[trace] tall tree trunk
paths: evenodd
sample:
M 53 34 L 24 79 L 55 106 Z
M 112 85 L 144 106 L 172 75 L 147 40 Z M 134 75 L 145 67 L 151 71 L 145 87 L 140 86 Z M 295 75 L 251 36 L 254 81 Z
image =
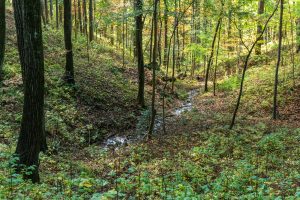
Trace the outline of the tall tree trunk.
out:
M 53 0 L 50 0 L 50 16 L 52 22 L 53 19 Z
M 4 60 L 5 49 L 6 31 L 6 26 L 5 15 L 6 11 L 5 4 L 5 0 L 0 0 L 0 84 L 2 80 L 2 72 Z
M 259 18 L 257 22 L 257 35 L 260 35 L 262 30 L 261 17 L 261 16 L 264 12 L 264 4 L 265 4 L 264 0 L 259 0 L 258 5 L 258 16 Z M 256 48 L 255 49 L 255 54 L 257 55 L 261 55 L 261 47 L 263 43 L 263 37 L 261 37 L 257 44 Z
M 138 77 L 139 82 L 138 89 L 138 102 L 141 107 L 145 107 L 144 92 L 144 84 L 145 79 L 144 72 L 144 66 L 143 47 L 143 0 L 135 0 L 135 4 L 134 5 L 135 11 L 137 14 L 135 17 L 135 37 L 136 43 L 135 41 L 136 47 L 137 60 L 138 68 L 138 73 L 139 79 Z
M 278 79 L 279 72 L 279 68 L 281 60 L 281 56 L 282 40 L 282 34 L 283 18 L 284 0 L 280 0 L 280 12 L 279 29 L 279 34 L 278 32 L 279 40 L 278 49 L 277 62 L 275 74 L 274 90 L 274 94 L 273 111 L 273 118 L 275 121 L 278 117 L 278 104 L 277 100 L 278 92 L 278 83 L 279 77 Z
M 208 92 L 208 85 L 209 73 L 210 69 L 214 54 L 215 47 L 215 43 L 219 30 L 219 29 L 221 22 L 222 19 L 220 15 L 220 17 L 219 20 L 218 20 L 214 35 L 214 36 L 211 48 L 211 53 L 208 61 L 206 73 L 205 82 L 205 92 Z
M 94 26 L 93 11 L 93 0 L 89 0 L 89 41 L 93 41 L 94 39 Z
M 45 0 L 40 0 L 40 11 L 41 9 L 40 13 L 41 11 L 41 15 L 43 22 L 43 24 L 46 25 L 47 23 L 45 11 Z
M 88 23 L 87 20 L 87 11 L 86 0 L 83 0 L 83 12 L 84 22 L 83 20 L 84 27 L 83 25 L 84 29 L 83 27 L 84 33 L 87 37 L 88 36 L 87 23 Z
M 167 63 L 167 59 L 169 58 L 167 58 L 168 54 L 167 55 L 168 47 L 168 9 L 167 0 L 164 0 L 164 65 L 168 64 Z
M 82 13 L 81 2 L 80 1 L 82 0 L 78 0 L 78 14 L 79 28 L 81 33 L 83 33 L 82 18 Z
M 65 75 L 64 80 L 68 83 L 73 84 L 75 83 L 74 76 L 73 56 L 72 45 L 72 24 L 71 5 L 71 0 L 64 0 L 64 38 L 65 42 L 66 58 Z
M 44 4 L 45 10 L 45 16 L 46 22 L 48 25 L 49 21 L 49 13 L 48 4 L 48 0 L 45 0 Z
M 300 51 L 300 17 L 296 19 L 296 42 L 297 48 L 296 52 L 299 53 Z
M 25 51 L 20 51 L 20 49 L 24 49 L 24 39 L 23 37 L 24 33 L 23 14 L 23 0 L 13 0 L 13 4 L 14 12 L 15 23 L 17 35 L 17 43 L 19 51 L 18 50 L 20 59 L 23 83 L 25 86 L 25 73 L 24 69 L 25 63 L 24 64 L 25 58 Z
M 78 24 L 77 13 L 77 9 L 76 0 L 74 0 L 73 6 L 74 18 L 75 25 L 74 30 L 75 34 L 75 38 L 77 41 L 78 28 Z
M 213 88 L 214 96 L 216 96 L 216 92 L 217 76 L 218 60 L 219 51 L 220 47 L 221 31 L 222 22 L 221 20 L 220 29 L 219 27 L 218 37 L 217 50 L 216 54 L 215 69 L 214 73 Z
M 290 5 L 288 1 L 290 21 L 291 31 L 290 29 L 291 37 L 291 56 L 292 70 L 293 86 L 294 88 L 295 86 L 295 62 L 294 45 L 294 18 L 292 14 L 291 6 Z
M 154 2 L 153 21 L 153 30 L 154 34 L 153 36 L 154 42 L 153 47 L 152 71 L 152 94 L 151 113 L 151 118 L 148 135 L 148 139 L 151 139 L 153 133 L 155 120 L 156 113 L 155 104 L 155 99 L 156 81 L 156 69 L 158 64 L 157 62 L 157 58 L 158 40 L 158 19 L 157 21 L 158 6 L 159 0 L 155 0 Z
M 59 21 L 62 25 L 63 21 L 63 7 L 61 3 L 59 3 Z
M 55 0 L 56 8 L 56 27 L 58 30 L 59 26 L 59 7 L 58 0 Z
M 23 113 L 20 133 L 16 150 L 16 154 L 19 158 L 17 169 L 18 172 L 23 172 L 25 166 L 27 168 L 34 166 L 30 174 L 24 173 L 24 178 L 33 180 L 31 181 L 35 183 L 40 181 L 38 169 L 39 167 L 39 153 L 47 149 L 45 132 L 44 129 L 44 74 L 44 61 L 42 37 L 41 18 L 41 5 L 39 0 L 14 0 L 14 8 L 18 40 L 19 47 L 20 55 L 25 55 L 20 57 L 22 66 L 24 73 L 23 81 L 24 83 L 24 98 Z
M 279 0 L 275 8 L 272 13 L 269 17 L 265 23 L 264 27 L 261 33 L 262 34 L 258 36 L 255 41 L 252 45 L 246 57 L 245 62 L 243 68 L 242 76 L 241 80 L 239 93 L 236 106 L 234 111 L 230 126 L 230 129 L 232 129 L 235 123 L 235 121 L 240 104 L 243 92 L 244 82 L 245 77 L 247 68 L 248 67 L 248 63 L 253 50 L 255 46 L 259 40 L 261 36 L 262 36 L 266 29 L 268 24 L 274 15 L 277 10 L 279 5 Z

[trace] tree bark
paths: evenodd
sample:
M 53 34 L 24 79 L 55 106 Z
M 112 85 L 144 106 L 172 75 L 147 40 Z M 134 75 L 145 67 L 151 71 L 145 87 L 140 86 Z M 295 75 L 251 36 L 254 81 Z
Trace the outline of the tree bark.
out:
M 264 0 L 259 0 L 258 5 L 258 16 L 259 18 L 257 24 L 257 35 L 260 35 L 262 30 L 262 28 L 261 19 L 260 19 L 262 14 L 264 13 L 264 4 L 265 4 Z M 263 43 L 263 35 L 259 40 L 255 49 L 255 54 L 257 55 L 261 55 L 261 47 Z
M 206 73 L 205 82 L 205 92 L 208 92 L 208 85 L 209 73 L 210 69 L 214 54 L 215 47 L 215 43 L 219 30 L 220 25 L 222 20 L 221 16 L 220 16 L 218 21 L 217 24 L 215 31 L 213 40 L 211 48 L 211 53 L 208 61 Z
M 279 38 L 278 51 L 277 62 L 275 74 L 274 90 L 274 94 L 273 111 L 273 118 L 275 121 L 278 117 L 278 104 L 277 100 L 278 92 L 278 83 L 279 77 L 278 79 L 279 73 L 279 68 L 281 60 L 281 56 L 282 40 L 282 34 L 283 18 L 284 0 L 280 0 L 280 11 L 279 28 L 279 32 L 278 34 Z
M 24 40 L 23 36 L 24 32 L 23 15 L 23 1 L 21 0 L 13 0 L 13 4 L 14 12 L 15 23 L 17 35 L 17 43 L 19 51 L 19 55 L 21 64 L 21 68 L 22 74 L 23 84 L 25 84 L 25 74 L 24 70 L 25 62 L 24 64 L 25 58 L 25 51 L 20 51 L 20 49 L 24 49 Z
M 155 120 L 156 113 L 155 104 L 155 99 L 156 81 L 156 69 L 158 64 L 157 62 L 157 58 L 158 40 L 158 24 L 157 20 L 158 6 L 159 0 L 155 0 L 154 4 L 153 21 L 153 31 L 154 33 L 153 38 L 154 42 L 153 47 L 152 71 L 152 94 L 151 113 L 151 118 L 148 135 L 148 139 L 151 139 L 153 133 Z
M 53 19 L 53 0 L 50 0 L 50 16 L 52 22 Z
M 82 0 L 78 0 L 78 14 L 79 28 L 81 33 L 83 33 L 82 18 L 82 13 L 81 2 L 80 1 Z
M 145 79 L 144 72 L 144 66 L 143 47 L 143 0 L 135 0 L 135 6 L 134 4 L 135 12 L 137 13 L 135 17 L 135 33 L 137 61 L 138 67 L 139 82 L 138 89 L 138 104 L 142 107 L 146 106 L 145 105 L 144 94 L 144 84 Z
M 6 11 L 5 4 L 5 0 L 0 0 L 0 83 L 2 80 L 2 73 L 4 61 L 5 48 L 6 32 L 6 26 L 5 15 Z
M 168 52 L 167 54 L 168 48 L 168 9 L 167 0 L 164 0 L 164 62 L 163 62 L 165 66 L 167 64 L 167 60 Z
M 84 23 L 83 27 L 84 33 L 87 37 L 88 34 L 87 25 L 88 22 L 87 21 L 87 11 L 86 0 L 83 0 L 83 15 L 84 19 L 83 23 Z
M 94 26 L 93 11 L 93 0 L 89 0 L 89 41 L 93 41 L 94 39 Z
M 72 46 L 72 24 L 71 5 L 71 0 L 64 0 L 64 38 L 65 42 L 66 58 L 65 74 L 64 79 L 67 83 L 72 84 L 76 83 L 75 82 L 74 77 L 73 55 Z
M 44 4 L 45 10 L 45 16 L 46 22 L 48 25 L 49 21 L 49 13 L 48 4 L 48 0 L 45 0 Z
M 30 171 L 30 173 L 24 173 L 24 178 L 32 180 L 32 182 L 36 183 L 40 181 L 38 169 L 39 167 L 39 153 L 47 149 L 44 126 L 44 65 L 43 44 L 42 37 L 40 0 L 14 0 L 14 5 L 16 25 L 19 48 L 21 64 L 23 69 L 24 75 L 23 79 L 24 85 L 24 98 L 23 113 L 20 133 L 15 154 L 19 157 L 17 171 L 22 172 L 30 167 L 34 167 Z
M 55 1 L 56 7 L 56 29 L 60 28 L 59 27 L 59 9 L 58 0 Z

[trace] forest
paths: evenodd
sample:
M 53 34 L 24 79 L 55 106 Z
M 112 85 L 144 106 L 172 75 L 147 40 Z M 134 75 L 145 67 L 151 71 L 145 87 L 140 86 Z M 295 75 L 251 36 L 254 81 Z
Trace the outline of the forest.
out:
M 0 0 L 0 199 L 17 200 L 67 199 L 74 200 L 136 200 L 201 200 L 220 199 L 295 200 L 300 199 L 300 0 Z

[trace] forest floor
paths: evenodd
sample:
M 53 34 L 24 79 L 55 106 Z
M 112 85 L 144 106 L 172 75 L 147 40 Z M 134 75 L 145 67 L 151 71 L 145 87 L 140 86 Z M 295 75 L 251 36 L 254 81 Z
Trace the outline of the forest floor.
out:
M 166 133 L 162 132 L 161 127 L 150 141 L 142 139 L 120 145 L 113 145 L 103 148 L 103 142 L 114 135 L 123 136 L 132 135 L 137 137 L 144 133 L 148 122 L 149 112 L 136 107 L 137 81 L 137 72 L 129 55 L 126 56 L 126 66 L 122 67 L 122 55 L 116 49 L 105 43 L 92 43 L 88 53 L 85 39 L 80 36 L 74 44 L 74 54 L 76 77 L 76 87 L 63 84 L 64 58 L 63 35 L 61 31 L 56 31 L 49 27 L 45 28 L 44 35 L 46 82 L 46 126 L 49 148 L 47 155 L 42 154 L 40 170 L 42 185 L 34 185 L 24 180 L 10 169 L 21 120 L 23 95 L 21 76 L 12 15 L 8 13 L 8 35 L 5 65 L 5 80 L 0 90 L 0 199 L 158 199 L 300 199 L 300 193 L 300 76 L 299 64 L 296 65 L 295 87 L 291 78 L 291 63 L 285 61 L 281 67 L 279 108 L 280 118 L 276 121 L 271 120 L 272 105 L 273 78 L 276 54 L 270 58 L 270 62 L 252 66 L 247 72 L 244 95 L 234 130 L 228 130 L 236 100 L 240 79 L 236 74 L 218 81 L 216 97 L 212 92 L 203 93 L 203 83 L 188 79 L 175 81 L 176 93 L 172 95 L 168 86 Z M 179 109 L 188 100 L 189 92 L 194 89 L 198 92 L 190 99 L 192 105 L 187 111 L 175 116 L 174 110 Z M 151 72 L 146 70 L 146 99 L 150 99 L 151 83 Z M 161 115 L 161 96 L 157 95 L 158 118 Z M 158 79 L 160 94 L 162 85 Z M 288 57 L 288 51 L 283 55 Z

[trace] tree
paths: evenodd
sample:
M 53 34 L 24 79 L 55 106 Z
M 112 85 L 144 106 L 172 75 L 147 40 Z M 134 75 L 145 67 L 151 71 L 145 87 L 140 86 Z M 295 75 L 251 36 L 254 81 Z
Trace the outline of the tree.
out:
M 135 33 L 137 61 L 138 69 L 138 73 L 139 79 L 138 77 L 139 82 L 138 91 L 138 101 L 139 105 L 143 107 L 145 106 L 144 95 L 144 87 L 145 83 L 144 66 L 143 47 L 143 0 L 135 0 L 134 8 L 136 13 L 135 18 Z
M 93 11 L 93 0 L 89 0 L 89 41 L 93 41 L 94 37 L 94 26 Z
M 53 0 L 50 0 L 50 16 L 52 22 L 53 16 Z
M 261 19 L 260 19 L 262 14 L 264 13 L 264 7 L 265 3 L 264 0 L 259 0 L 258 5 L 258 16 L 259 18 L 257 24 L 257 35 L 260 35 L 262 30 L 262 28 Z M 261 55 L 261 47 L 263 43 L 263 38 L 262 36 L 259 40 L 255 49 L 255 54 L 257 55 Z
M 83 9 L 82 7 L 83 11 L 83 30 L 85 31 L 83 31 L 86 36 L 88 36 L 87 23 L 88 23 L 87 20 L 87 9 L 86 0 L 83 0 L 82 5 L 83 3 Z
M 71 0 L 64 0 L 64 37 L 65 43 L 66 57 L 65 74 L 64 79 L 67 83 L 72 84 L 74 84 L 75 83 L 74 74 L 73 57 L 72 42 L 72 23 L 71 4 Z
M 217 37 L 217 33 L 218 35 L 220 24 L 221 26 L 222 17 L 220 16 L 218 21 L 217 24 L 214 35 L 211 48 L 211 54 L 209 58 L 209 60 L 207 66 L 205 81 L 205 92 L 208 92 L 208 82 L 210 67 L 211 67 L 214 54 L 215 48 L 215 42 Z
M 2 79 L 2 72 L 4 60 L 5 48 L 5 34 L 6 30 L 5 13 L 5 0 L 1 0 L 0 3 L 0 82 Z
M 164 60 L 163 62 L 165 66 L 167 64 L 167 60 L 168 52 L 167 54 L 168 48 L 168 7 L 167 0 L 164 0 L 164 18 L 163 16 L 164 20 Z
M 254 43 L 252 45 L 250 49 L 247 46 L 248 53 L 245 60 L 243 68 L 242 76 L 240 86 L 239 93 L 236 106 L 234 111 L 230 126 L 230 129 L 232 129 L 235 123 L 235 121 L 240 104 L 243 92 L 244 83 L 246 72 L 248 65 L 249 60 L 253 50 L 260 38 L 262 36 L 266 29 L 268 24 L 276 12 L 278 8 L 279 4 L 279 0 L 274 10 L 265 23 L 264 27 L 261 33 L 256 39 Z M 244 44 L 243 40 L 242 43 Z
M 82 14 L 81 10 L 82 12 L 81 4 L 80 0 L 78 0 L 78 14 L 79 28 L 81 33 L 83 33 L 82 19 L 82 15 L 81 12 Z
M 45 0 L 44 4 L 45 10 L 46 23 L 48 24 L 49 22 L 49 15 L 48 4 L 48 0 Z
M 18 47 L 20 54 L 21 65 L 23 73 L 24 97 L 23 113 L 20 133 L 17 145 L 16 152 L 18 158 L 17 172 L 23 172 L 24 168 L 32 167 L 30 173 L 24 173 L 24 178 L 32 180 L 32 182 L 36 183 L 40 181 L 38 169 L 39 167 L 39 153 L 47 149 L 44 120 L 44 60 L 42 35 L 40 1 L 38 0 L 14 0 L 13 2 L 14 8 L 18 43 Z
M 59 7 L 58 0 L 55 0 L 56 10 L 56 29 L 60 28 L 59 27 Z
M 149 130 L 148 135 L 148 139 L 151 139 L 153 133 L 155 120 L 156 113 L 155 104 L 155 99 L 156 81 L 156 71 L 158 63 L 157 62 L 157 58 L 158 40 L 158 22 L 157 18 L 158 14 L 158 6 L 159 0 L 155 0 L 154 3 L 153 20 L 154 42 L 153 46 L 152 69 L 152 94 L 151 113 L 151 117 Z
M 277 103 L 278 89 L 278 82 L 279 68 L 281 60 L 281 56 L 282 40 L 282 34 L 283 18 L 284 0 L 280 0 L 280 15 L 279 26 L 279 30 L 278 34 L 279 38 L 278 49 L 277 62 L 275 74 L 274 91 L 273 111 L 273 118 L 275 121 L 278 117 L 278 107 Z

